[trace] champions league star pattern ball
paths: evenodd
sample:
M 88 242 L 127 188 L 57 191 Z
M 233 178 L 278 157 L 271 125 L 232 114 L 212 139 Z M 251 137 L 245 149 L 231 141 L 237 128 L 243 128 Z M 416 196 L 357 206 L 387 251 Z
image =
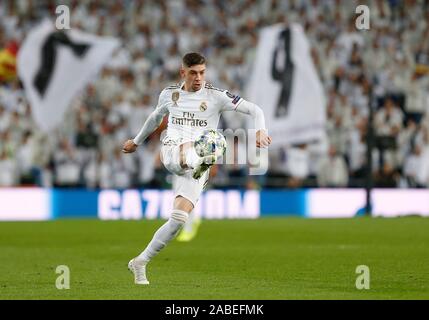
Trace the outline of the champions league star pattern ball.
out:
M 226 141 L 224 136 L 216 130 L 210 129 L 204 131 L 195 141 L 194 144 L 195 152 L 201 157 L 210 155 L 214 155 L 217 157 L 224 155 L 226 148 Z

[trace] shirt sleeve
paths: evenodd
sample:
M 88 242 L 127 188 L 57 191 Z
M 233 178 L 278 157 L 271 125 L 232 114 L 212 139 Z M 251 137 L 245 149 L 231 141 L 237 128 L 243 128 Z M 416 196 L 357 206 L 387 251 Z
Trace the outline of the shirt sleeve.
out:
M 231 93 L 227 90 L 218 93 L 217 97 L 220 105 L 220 110 L 223 111 L 233 111 L 245 100 L 238 95 Z
M 241 100 L 243 100 L 240 104 L 234 111 L 249 115 L 254 119 L 255 125 L 255 129 L 258 130 L 266 130 L 265 119 L 264 114 L 261 108 L 255 104 L 250 102 L 243 99 Z
M 149 135 L 157 129 L 161 123 L 164 117 L 168 112 L 168 107 L 169 103 L 167 90 L 163 90 L 160 95 L 158 100 L 158 104 L 154 111 L 151 113 L 143 125 L 143 126 L 137 135 L 133 140 L 134 144 L 141 145 Z
M 264 113 L 260 107 L 253 103 L 249 102 L 237 95 L 235 95 L 226 90 L 218 93 L 218 98 L 220 101 L 220 106 L 221 104 L 220 110 L 221 112 L 226 111 L 234 111 L 249 115 L 254 119 L 255 123 L 255 129 L 259 130 L 262 129 L 266 130 Z

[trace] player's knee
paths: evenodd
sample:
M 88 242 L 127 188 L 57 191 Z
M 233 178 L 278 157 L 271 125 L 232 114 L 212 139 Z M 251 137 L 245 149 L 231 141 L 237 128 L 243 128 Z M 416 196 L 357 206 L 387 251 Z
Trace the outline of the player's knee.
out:
M 185 224 L 188 218 L 188 213 L 182 210 L 174 209 L 172 212 L 171 217 L 174 221 L 181 225 Z
M 187 212 L 188 214 L 193 210 L 195 206 L 194 201 L 190 200 L 193 198 L 192 197 L 191 195 L 185 196 L 183 194 L 184 190 L 189 191 L 193 188 L 193 186 L 188 184 L 188 185 L 185 184 L 180 187 L 184 187 L 176 193 L 178 193 L 174 201 L 174 203 L 173 208 L 179 210 Z
M 163 163 L 164 165 L 171 173 L 180 175 L 183 174 L 183 168 L 181 167 L 180 160 L 180 152 L 179 152 L 175 150 L 168 154 L 168 156 L 163 156 Z

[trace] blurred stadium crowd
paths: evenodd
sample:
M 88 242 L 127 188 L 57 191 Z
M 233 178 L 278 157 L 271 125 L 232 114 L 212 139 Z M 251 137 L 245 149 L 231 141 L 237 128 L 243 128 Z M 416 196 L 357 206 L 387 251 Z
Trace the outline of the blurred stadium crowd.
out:
M 321 146 L 301 145 L 270 151 L 270 169 L 267 175 L 256 179 L 248 177 L 246 165 L 218 166 L 213 172 L 212 184 L 217 186 L 272 187 L 340 187 L 344 186 L 357 187 L 364 185 L 366 158 L 366 139 L 370 91 L 374 98 L 375 149 L 373 155 L 374 183 L 380 187 L 429 187 L 429 2 L 414 0 L 368 1 L 371 15 L 370 30 L 358 31 L 355 26 L 355 7 L 363 1 L 315 0 L 224 1 L 220 0 L 128 1 L 75 0 L 61 2 L 70 6 L 71 26 L 94 34 L 118 37 L 123 44 L 102 72 L 74 102 L 61 127 L 49 135 L 42 134 L 33 124 L 30 108 L 18 79 L 0 70 L 0 186 L 32 185 L 51 186 L 82 186 L 91 188 L 168 187 L 169 177 L 159 161 L 159 132 L 153 134 L 150 140 L 133 155 L 121 155 L 121 145 L 127 138 L 134 137 L 156 104 L 158 95 L 164 87 L 178 81 L 178 71 L 183 53 L 191 51 L 201 51 L 208 59 L 208 82 L 246 97 L 245 89 L 258 41 L 258 29 L 279 22 L 302 24 L 311 43 L 313 57 L 325 89 L 327 100 L 327 141 Z M 10 48 L 15 51 L 29 30 L 44 17 L 55 19 L 56 1 L 5 0 L 0 2 L 0 48 Z M 234 129 L 246 126 L 246 119 L 234 112 L 221 117 L 221 127 Z

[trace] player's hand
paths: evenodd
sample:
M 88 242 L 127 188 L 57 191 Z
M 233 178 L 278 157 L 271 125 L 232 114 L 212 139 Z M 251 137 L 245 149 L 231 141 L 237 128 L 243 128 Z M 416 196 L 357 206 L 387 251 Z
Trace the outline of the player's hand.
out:
M 267 148 L 271 143 L 272 142 L 272 138 L 266 134 L 267 133 L 263 130 L 258 130 L 256 134 L 256 146 L 259 148 Z
M 122 150 L 123 153 L 131 153 L 135 152 L 138 146 L 138 145 L 133 142 L 133 140 L 127 140 L 124 144 Z

